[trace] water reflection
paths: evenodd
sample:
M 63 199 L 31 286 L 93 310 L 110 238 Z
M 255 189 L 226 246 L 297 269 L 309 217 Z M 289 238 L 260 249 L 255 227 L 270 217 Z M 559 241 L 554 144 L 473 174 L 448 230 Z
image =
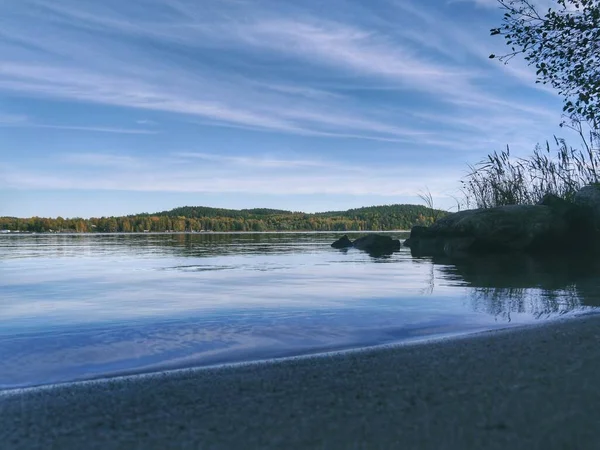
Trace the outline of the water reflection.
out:
M 527 313 L 538 319 L 549 316 L 564 314 L 584 307 L 600 307 L 600 261 L 589 257 L 559 257 L 547 256 L 543 258 L 520 254 L 454 259 L 441 257 L 433 258 L 433 263 L 438 266 L 443 277 L 463 282 L 470 287 L 469 296 L 473 310 L 510 320 L 513 313 Z
M 372 345 L 528 323 L 600 306 L 600 262 L 588 259 L 536 258 L 515 255 L 455 260 L 444 258 L 413 258 L 406 247 L 390 255 L 372 255 L 353 249 L 335 250 L 329 246 L 339 235 L 327 233 L 253 234 L 204 234 L 66 235 L 0 236 L 0 388 L 103 376 L 111 374 L 274 357 Z M 404 239 L 406 234 L 396 233 L 392 237 Z
M 0 258 L 18 258 L 35 256 L 58 257 L 84 256 L 94 254 L 103 254 L 149 256 L 158 254 L 185 257 L 202 257 L 234 255 L 279 254 L 305 252 L 313 251 L 336 239 L 340 235 L 332 233 L 133 233 L 131 234 L 50 234 L 28 235 L 8 235 L 0 236 L 0 249 L 6 250 Z M 406 238 L 408 233 L 401 232 L 393 234 L 395 238 Z M 365 234 L 348 232 L 348 236 L 360 236 Z

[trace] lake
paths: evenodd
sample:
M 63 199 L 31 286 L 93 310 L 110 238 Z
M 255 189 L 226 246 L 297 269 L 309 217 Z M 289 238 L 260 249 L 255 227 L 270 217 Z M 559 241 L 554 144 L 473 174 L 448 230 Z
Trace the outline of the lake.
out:
M 236 233 L 148 234 L 74 234 L 0 235 L 0 389 L 13 388 L 160 370 L 304 355 L 449 336 L 555 319 L 564 315 L 595 312 L 600 303 L 600 263 L 592 261 L 571 261 L 510 256 L 452 261 L 437 258 L 414 258 L 406 247 L 390 256 L 375 257 L 354 249 L 336 250 L 329 245 L 341 235 L 332 233 Z M 407 233 L 389 233 L 394 238 L 406 239 Z M 352 239 L 361 234 L 348 233 Z

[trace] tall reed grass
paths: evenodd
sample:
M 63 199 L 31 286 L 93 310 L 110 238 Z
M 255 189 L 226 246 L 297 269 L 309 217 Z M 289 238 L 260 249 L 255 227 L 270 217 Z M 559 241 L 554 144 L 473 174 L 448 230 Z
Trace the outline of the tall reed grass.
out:
M 509 147 L 499 153 L 494 152 L 478 163 L 469 167 L 470 173 L 461 181 L 466 207 L 488 208 L 505 205 L 536 204 L 547 194 L 552 194 L 571 202 L 577 191 L 587 184 L 600 183 L 600 134 L 596 131 L 591 131 L 589 139 L 585 139 L 580 128 L 579 133 L 582 139 L 582 149 L 575 149 L 567 145 L 564 139 L 554 138 L 556 147 L 553 151 L 547 141 L 545 147 L 537 146 L 529 158 L 515 158 L 511 156 Z

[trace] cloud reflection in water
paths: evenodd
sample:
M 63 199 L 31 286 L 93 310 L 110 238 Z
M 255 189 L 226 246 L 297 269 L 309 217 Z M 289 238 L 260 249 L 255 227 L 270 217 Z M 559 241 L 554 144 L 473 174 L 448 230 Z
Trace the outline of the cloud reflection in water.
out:
M 157 235 L 13 236 L 0 238 L 0 263 L 5 275 L 0 281 L 3 302 L 0 311 L 0 388 L 74 380 L 113 374 L 278 357 L 396 342 L 419 337 L 474 331 L 550 318 L 600 304 L 597 300 L 599 270 L 591 264 L 569 270 L 558 261 L 539 262 L 524 258 L 455 261 L 412 258 L 406 249 L 385 258 L 375 258 L 355 250 L 340 252 L 328 246 L 337 237 L 331 234 L 225 235 Z

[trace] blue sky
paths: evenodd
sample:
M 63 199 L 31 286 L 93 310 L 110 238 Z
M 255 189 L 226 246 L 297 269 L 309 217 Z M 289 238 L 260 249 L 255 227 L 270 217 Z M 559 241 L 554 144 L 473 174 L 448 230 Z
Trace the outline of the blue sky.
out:
M 188 204 L 234 208 L 271 207 L 311 212 L 381 204 L 421 202 L 417 195 L 428 188 L 439 206 L 451 208 L 468 165 L 509 144 L 514 153 L 522 156 L 560 130 L 561 98 L 545 87 L 534 83 L 534 71 L 517 59 L 507 66 L 487 57 L 505 51 L 502 37 L 489 37 L 489 28 L 499 25 L 502 14 L 495 0 L 305 0 L 301 1 L 207 0 L 0 0 L 0 215 L 84 217 L 158 211 Z

